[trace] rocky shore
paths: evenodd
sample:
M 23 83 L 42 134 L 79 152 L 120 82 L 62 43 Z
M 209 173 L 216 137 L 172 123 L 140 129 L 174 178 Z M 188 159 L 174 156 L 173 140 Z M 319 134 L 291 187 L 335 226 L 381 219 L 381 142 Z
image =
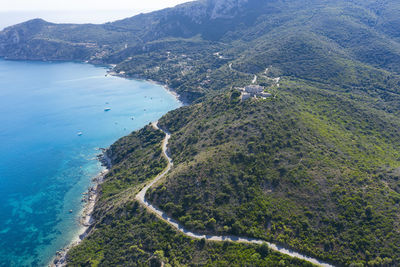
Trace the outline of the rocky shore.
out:
M 54 267 L 58 267 L 65 266 L 67 261 L 66 256 L 67 258 L 68 251 L 73 247 L 81 243 L 84 238 L 89 234 L 92 228 L 93 221 L 92 214 L 95 206 L 99 191 L 100 186 L 112 165 L 111 159 L 107 149 L 103 148 L 98 148 L 102 153 L 97 158 L 106 169 L 97 176 L 93 178 L 93 184 L 83 196 L 82 200 L 85 204 L 80 219 L 80 223 L 82 227 L 80 232 L 77 236 L 71 243 L 71 244 L 61 250 L 57 251 L 56 255 L 48 266 Z M 109 75 L 124 78 L 135 78 L 140 80 L 144 80 L 148 82 L 162 86 L 168 91 L 179 101 L 184 105 L 188 105 L 189 101 L 180 95 L 179 95 L 171 88 L 167 85 L 156 81 L 147 79 L 140 77 L 129 77 L 124 73 L 117 73 L 113 70 L 116 65 L 109 65 L 109 70 L 106 75 Z
M 88 235 L 91 230 L 91 226 L 93 222 L 92 214 L 99 194 L 100 186 L 108 172 L 111 167 L 111 161 L 107 154 L 107 150 L 101 148 L 102 154 L 98 156 L 98 160 L 107 168 L 92 179 L 93 185 L 89 188 L 87 192 L 83 193 L 82 202 L 85 202 L 85 204 L 79 221 L 82 227 L 76 238 L 72 241 L 70 245 L 58 251 L 52 261 L 48 266 L 55 267 L 59 267 L 66 266 L 67 261 L 66 257 L 69 250 L 73 247 L 81 243 L 84 238 Z

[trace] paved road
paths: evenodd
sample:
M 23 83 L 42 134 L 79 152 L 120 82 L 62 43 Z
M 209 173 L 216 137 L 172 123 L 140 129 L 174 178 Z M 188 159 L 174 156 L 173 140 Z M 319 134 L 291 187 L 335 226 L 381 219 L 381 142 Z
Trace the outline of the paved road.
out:
M 334 266 L 318 260 L 296 252 L 278 245 L 267 242 L 266 241 L 252 238 L 232 236 L 221 236 L 205 235 L 197 234 L 187 230 L 180 224 L 175 220 L 171 218 L 165 213 L 161 210 L 153 205 L 144 198 L 148 189 L 161 179 L 169 172 L 173 165 L 172 159 L 168 156 L 167 148 L 168 142 L 170 138 L 170 134 L 166 131 L 161 129 L 166 135 L 162 145 L 162 150 L 165 157 L 168 161 L 168 164 L 166 169 L 149 183 L 136 195 L 136 199 L 143 205 L 151 212 L 155 214 L 161 219 L 191 238 L 200 239 L 205 239 L 211 241 L 227 241 L 245 243 L 257 244 L 261 244 L 266 243 L 271 250 L 277 251 L 283 254 L 298 258 L 310 262 L 319 266 L 330 267 Z M 152 124 L 155 129 L 159 129 L 156 121 Z

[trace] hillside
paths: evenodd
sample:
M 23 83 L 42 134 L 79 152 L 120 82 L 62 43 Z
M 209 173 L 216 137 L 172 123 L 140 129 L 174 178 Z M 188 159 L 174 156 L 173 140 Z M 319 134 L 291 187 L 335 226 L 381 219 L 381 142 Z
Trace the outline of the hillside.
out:
M 38 19 L 7 28 L 0 35 L 0 56 L 12 59 L 86 61 L 96 64 L 117 64 L 112 70 L 117 75 L 155 80 L 172 87 L 188 105 L 168 113 L 160 121 L 160 126 L 172 133 L 169 147 L 174 166 L 167 178 L 147 193 L 148 199 L 190 230 L 202 233 L 230 234 L 254 237 L 275 242 L 312 256 L 343 266 L 400 266 L 400 135 L 398 130 L 400 126 L 400 5 L 395 1 L 350 0 L 200 0 L 171 8 L 101 25 L 52 24 Z M 145 211 L 134 199 L 142 184 L 161 172 L 167 164 L 161 156 L 160 144 L 163 134 L 148 127 L 120 140 L 109 149 L 114 165 L 102 188 L 102 195 L 95 209 L 96 223 L 85 241 L 70 252 L 68 259 L 71 265 L 130 265 L 139 264 L 204 265 L 307 265 L 307 263 L 285 257 L 261 247 L 226 243 L 222 244 L 190 240 Z M 237 89 L 253 82 L 265 87 L 273 96 L 266 99 L 240 101 Z
M 204 240 L 193 240 L 178 232 L 139 205 L 134 196 L 141 188 L 143 183 L 152 178 L 166 166 L 166 162 L 161 156 L 161 141 L 164 134 L 160 131 L 154 130 L 150 125 L 141 130 L 121 139 L 111 146 L 107 153 L 113 165 L 102 186 L 101 199 L 97 202 L 94 214 L 95 224 L 91 226 L 90 235 L 78 246 L 73 248 L 68 255 L 68 266 L 160 266 L 164 263 L 168 266 L 203 265 L 211 266 L 255 264 L 259 266 L 314 266 L 309 263 L 273 252 L 266 246 L 238 244 L 226 242 L 222 243 L 205 242 Z
M 252 74 L 260 73 L 269 67 L 276 75 L 296 77 L 309 80 L 337 84 L 343 87 L 367 87 L 373 82 L 380 82 L 379 87 L 390 87 L 398 82 L 400 46 L 398 28 L 386 25 L 396 25 L 400 6 L 394 1 L 390 1 L 298 0 L 275 1 L 247 0 L 241 1 L 203 0 L 188 3 L 172 8 L 141 15 L 111 23 L 96 25 L 53 24 L 38 19 L 7 28 L 0 33 L 0 56 L 12 59 L 53 60 L 75 60 L 101 64 L 117 64 L 115 71 L 131 77 L 149 78 L 167 84 L 176 90 L 186 102 L 191 102 L 213 91 L 230 88 L 244 80 L 252 80 Z M 234 72 L 227 67 L 233 63 Z
M 399 262 L 400 251 L 397 245 L 400 241 L 398 218 L 400 195 L 398 179 L 399 157 L 399 119 L 381 112 L 351 99 L 351 95 L 334 93 L 289 80 L 283 81 L 277 99 L 239 101 L 234 94 L 224 94 L 196 105 L 179 109 L 166 115 L 159 123 L 171 131 L 170 151 L 176 165 L 166 180 L 147 195 L 151 201 L 189 228 L 197 232 L 250 236 L 285 244 L 314 256 L 347 266 L 353 263 L 368 263 L 372 266 L 381 259 L 387 264 Z

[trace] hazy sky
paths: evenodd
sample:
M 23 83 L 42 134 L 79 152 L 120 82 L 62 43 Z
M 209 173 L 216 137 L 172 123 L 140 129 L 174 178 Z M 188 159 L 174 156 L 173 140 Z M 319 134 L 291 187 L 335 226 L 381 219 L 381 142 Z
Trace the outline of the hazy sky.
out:
M 0 11 L 30 11 L 41 10 L 39 11 L 48 10 L 93 10 L 106 9 L 121 10 L 125 9 L 144 10 L 154 10 L 174 6 L 181 3 L 190 1 L 188 0 L 0 0 Z
M 0 0 L 0 31 L 5 27 L 36 18 L 41 18 L 54 23 L 102 23 L 121 19 L 133 16 L 139 13 L 152 11 L 174 6 L 178 4 L 191 1 L 189 0 Z

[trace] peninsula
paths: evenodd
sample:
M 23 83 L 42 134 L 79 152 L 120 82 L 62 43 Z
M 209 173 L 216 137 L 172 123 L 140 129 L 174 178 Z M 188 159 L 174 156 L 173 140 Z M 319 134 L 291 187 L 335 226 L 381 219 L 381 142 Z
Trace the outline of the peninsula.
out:
M 69 60 L 101 64 L 113 64 L 112 73 L 123 77 L 147 79 L 163 84 L 174 90 L 187 105 L 167 113 L 159 121 L 116 141 L 106 152 L 112 164 L 100 187 L 87 237 L 67 253 L 66 264 L 72 266 L 183 266 L 196 265 L 219 266 L 306 266 L 321 265 L 344 266 L 396 266 L 400 265 L 400 111 L 400 30 L 399 26 L 400 6 L 396 1 L 346 0 L 297 0 L 283 1 L 249 0 L 200 0 L 102 25 L 54 24 L 38 19 L 7 28 L 0 33 L 0 56 L 10 59 L 45 60 Z

